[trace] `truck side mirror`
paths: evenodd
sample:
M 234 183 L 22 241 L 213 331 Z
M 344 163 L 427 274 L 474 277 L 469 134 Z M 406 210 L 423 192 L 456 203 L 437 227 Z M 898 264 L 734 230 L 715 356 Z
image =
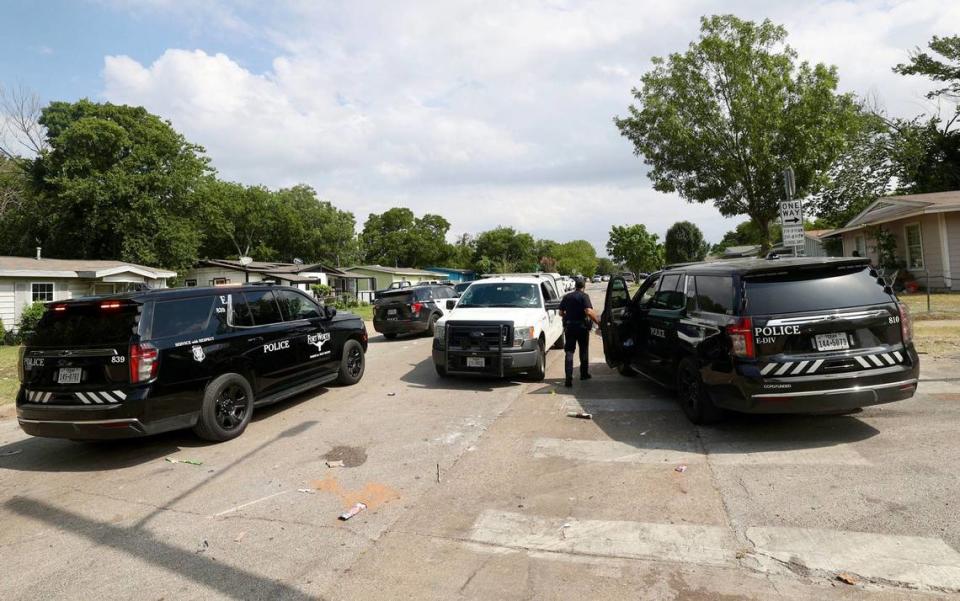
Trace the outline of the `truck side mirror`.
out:
M 333 319 L 336 315 L 338 310 L 334 307 L 325 306 L 324 309 L 326 316 L 327 320 Z
M 448 299 L 446 302 L 446 309 L 448 310 L 452 310 L 455 308 L 456 304 L 456 300 L 452 299 Z

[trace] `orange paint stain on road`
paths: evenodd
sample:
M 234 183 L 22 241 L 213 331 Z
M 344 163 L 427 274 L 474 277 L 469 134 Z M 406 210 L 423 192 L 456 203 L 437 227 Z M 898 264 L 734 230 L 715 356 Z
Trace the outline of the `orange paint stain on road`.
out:
M 400 493 L 394 489 L 380 483 L 368 482 L 359 490 L 346 490 L 337 479 L 327 475 L 323 479 L 312 482 L 313 488 L 319 491 L 332 493 L 339 498 L 344 508 L 349 508 L 359 502 L 366 504 L 368 509 L 372 510 L 389 502 L 400 498 Z

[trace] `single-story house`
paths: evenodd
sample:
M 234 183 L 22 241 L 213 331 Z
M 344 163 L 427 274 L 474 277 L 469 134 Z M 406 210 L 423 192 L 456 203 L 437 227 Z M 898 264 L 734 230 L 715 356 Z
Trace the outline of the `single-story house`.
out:
M 6 329 L 16 329 L 23 309 L 35 302 L 46 302 L 64 300 L 78 297 L 121 292 L 146 286 L 150 288 L 166 288 L 167 279 L 177 276 L 175 272 L 120 261 L 98 260 L 73 260 L 41 258 L 39 248 L 37 257 L 0 256 L 0 316 Z
M 428 271 L 444 274 L 445 276 L 443 279 L 449 280 L 453 282 L 469 282 L 477 279 L 477 275 L 475 271 L 467 269 L 463 269 L 442 267 L 427 267 Z
M 414 285 L 423 282 L 444 280 L 448 278 L 445 273 L 424 270 L 412 268 L 386 267 L 378 265 L 367 265 L 346 268 L 345 271 L 350 274 L 374 278 L 376 291 L 388 288 L 393 282 L 409 282 Z
M 833 230 L 827 229 L 820 229 L 818 230 L 808 230 L 804 232 L 804 254 L 808 257 L 825 257 L 830 255 L 824 245 L 824 241 L 827 236 L 833 232 Z
M 896 257 L 903 262 L 907 271 L 922 285 L 938 290 L 960 290 L 960 277 L 953 278 L 953 268 L 960 269 L 960 190 L 934 193 L 882 197 L 873 202 L 844 226 L 831 232 L 823 237 L 838 237 L 842 240 L 843 255 L 868 257 L 876 264 L 880 263 L 876 232 L 879 227 L 894 236 Z
M 251 262 L 245 266 L 236 260 L 218 259 L 205 259 L 197 262 L 184 276 L 184 286 L 208 286 L 229 285 L 248 282 L 261 282 L 268 281 L 292 286 L 308 292 L 312 284 L 322 284 L 330 286 L 338 295 L 349 294 L 355 296 L 361 300 L 370 300 L 363 293 L 367 291 L 372 292 L 375 283 L 371 277 L 348 273 L 344 271 L 318 263 Z

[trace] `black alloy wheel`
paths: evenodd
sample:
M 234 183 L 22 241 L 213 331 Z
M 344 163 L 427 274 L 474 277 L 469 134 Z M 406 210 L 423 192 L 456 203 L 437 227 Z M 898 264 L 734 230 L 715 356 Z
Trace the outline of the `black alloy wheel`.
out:
M 215 409 L 215 418 L 219 426 L 225 431 L 229 432 L 236 429 L 245 422 L 245 418 L 249 409 L 249 405 L 246 393 L 238 383 L 232 383 L 222 389 L 216 400 Z

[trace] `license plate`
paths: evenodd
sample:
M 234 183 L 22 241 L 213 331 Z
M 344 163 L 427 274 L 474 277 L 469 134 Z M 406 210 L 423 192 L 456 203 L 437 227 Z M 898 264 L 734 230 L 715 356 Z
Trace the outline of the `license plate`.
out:
M 818 351 L 826 351 L 845 350 L 849 349 L 849 342 L 846 333 L 830 333 L 826 334 L 819 334 L 815 336 L 815 343 Z
M 78 384 L 81 382 L 82 370 L 81 368 L 61 368 L 59 371 L 57 380 L 58 384 Z
M 398 317 L 397 310 L 395 309 L 388 309 L 386 315 L 388 320 L 389 319 L 397 319 Z
M 483 368 L 485 365 L 485 358 L 481 357 L 466 357 L 466 366 L 469 368 Z

